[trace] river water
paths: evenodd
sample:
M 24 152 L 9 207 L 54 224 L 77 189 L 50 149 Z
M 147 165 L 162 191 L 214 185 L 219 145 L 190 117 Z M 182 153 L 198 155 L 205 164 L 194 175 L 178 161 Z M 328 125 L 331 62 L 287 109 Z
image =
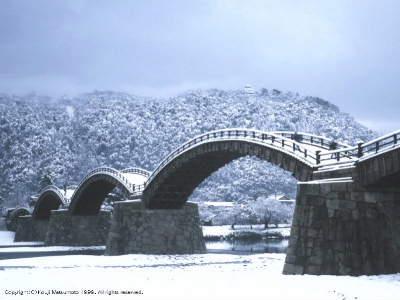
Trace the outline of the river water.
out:
M 206 242 L 207 251 L 210 253 L 224 253 L 241 254 L 264 253 L 286 253 L 288 245 L 288 239 L 282 240 L 266 240 L 256 242 L 238 241 L 228 241 L 224 240 L 218 241 L 210 241 Z

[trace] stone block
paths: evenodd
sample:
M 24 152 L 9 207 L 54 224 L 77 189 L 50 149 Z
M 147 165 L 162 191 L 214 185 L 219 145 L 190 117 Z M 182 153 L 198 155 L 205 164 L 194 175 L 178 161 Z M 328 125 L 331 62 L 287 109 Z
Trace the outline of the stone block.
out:
M 288 252 L 285 259 L 285 263 L 291 264 L 295 264 L 296 262 L 296 260 L 297 256 L 292 255 L 291 256 Z
M 317 183 L 311 183 L 301 184 L 301 183 L 297 185 L 300 187 L 301 187 L 301 191 L 298 192 L 300 193 L 309 196 L 311 195 L 318 196 L 320 195 L 320 185 Z
M 328 216 L 329 218 L 333 218 L 335 215 L 336 209 L 334 208 L 328 208 Z
M 333 186 L 329 183 L 322 183 L 320 186 L 321 194 L 323 195 L 327 194 L 331 192 L 331 186 Z
M 316 265 L 308 265 L 306 269 L 306 272 L 304 273 L 314 275 L 319 275 L 321 272 L 321 265 L 320 263 Z
M 308 229 L 307 232 L 307 236 L 313 238 L 317 237 L 319 232 L 319 230 L 317 229 Z
M 284 267 L 283 274 L 288 275 L 302 275 L 304 272 L 304 267 L 300 265 L 296 265 L 287 263 L 285 263 Z
M 353 201 L 341 200 L 339 200 L 339 208 L 345 210 L 351 210 L 355 209 L 356 205 L 357 204 Z
M 354 191 L 350 193 L 350 200 L 358 202 L 366 200 L 364 198 L 364 194 L 366 193 L 360 192 L 354 192 Z
M 374 192 L 368 192 L 364 193 L 364 196 L 365 202 L 370 203 L 377 203 L 377 202 L 379 198 L 379 194 Z
M 360 218 L 360 214 L 359 210 L 353 210 L 352 213 L 352 217 L 354 220 L 358 220 Z
M 332 182 L 331 185 L 331 190 L 334 192 L 344 192 L 348 191 L 348 187 L 347 182 Z
M 327 199 L 326 202 L 326 207 L 331 210 L 335 210 L 339 209 L 340 205 L 340 200 L 332 199 Z

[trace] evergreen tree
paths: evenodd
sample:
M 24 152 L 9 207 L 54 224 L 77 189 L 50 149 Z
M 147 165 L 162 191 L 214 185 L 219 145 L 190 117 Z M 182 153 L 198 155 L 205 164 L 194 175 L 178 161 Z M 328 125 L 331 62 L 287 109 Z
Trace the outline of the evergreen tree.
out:
M 54 184 L 53 179 L 53 177 L 50 172 L 42 176 L 41 180 L 40 181 L 40 190 L 41 190 L 47 186 L 50 185 Z

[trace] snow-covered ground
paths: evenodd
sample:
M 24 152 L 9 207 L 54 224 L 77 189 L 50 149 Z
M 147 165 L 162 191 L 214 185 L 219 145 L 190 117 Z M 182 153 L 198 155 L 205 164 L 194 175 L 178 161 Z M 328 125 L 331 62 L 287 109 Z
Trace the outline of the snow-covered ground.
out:
M 10 231 L 0 231 L 0 247 L 5 246 L 28 246 L 39 245 L 43 245 L 43 242 L 14 242 L 14 239 L 15 233 Z
M 95 299 L 94 295 L 84 295 L 85 290 L 96 292 L 96 299 L 203 299 L 291 299 L 302 300 L 322 299 L 359 300 L 398 299 L 400 292 L 400 274 L 356 277 L 344 276 L 288 276 L 282 274 L 285 254 L 236 255 L 232 254 L 205 254 L 203 255 L 135 255 L 113 256 L 72 255 L 0 260 L 0 299 Z M 11 232 L 0 232 L 0 241 L 9 243 L 13 236 Z M 46 247 L 46 251 L 59 251 L 69 247 Z M 52 290 L 60 292 L 70 292 L 79 293 L 71 295 L 52 294 Z M 120 294 L 124 291 L 144 293 L 131 296 Z M 38 251 L 44 246 L 27 250 Z M 13 248 L 17 251 L 25 251 L 25 248 Z M 228 231 L 226 227 L 219 228 Z M 9 247 L 3 251 L 10 251 Z M 115 292 L 119 294 L 108 295 Z
M 289 299 L 326 300 L 335 299 L 360 300 L 397 299 L 400 294 L 400 274 L 356 277 L 344 276 L 290 276 L 281 274 L 285 255 L 278 254 L 247 255 L 243 256 L 220 254 L 207 254 L 203 255 L 185 255 L 167 256 L 145 255 L 128 255 L 111 257 L 103 256 L 66 256 L 8 260 L 0 260 L 0 299 L 160 299 Z M 46 293 L 52 290 L 77 292 L 75 295 L 20 295 L 14 296 L 6 293 L 28 293 L 32 291 Z M 84 295 L 84 290 L 92 290 L 96 293 L 118 291 L 136 291 L 144 294 L 134 295 Z
M 43 244 L 39 244 L 39 245 L 33 247 L 29 247 L 33 245 L 31 245 L 14 247 L 7 247 L 1 248 L 0 246 L 0 256 L 2 253 L 6 253 L 15 252 L 13 253 L 22 252 L 28 252 L 32 253 L 37 252 L 62 252 L 69 251 L 74 252 L 72 251 L 93 250 L 105 250 L 106 246 L 40 246 Z
M 8 244 L 14 240 L 15 233 L 11 231 L 0 231 L 0 245 Z
M 0 231 L 0 259 L 2 254 L 14 252 L 14 253 L 23 252 L 28 252 L 32 253 L 37 252 L 60 252 L 71 251 L 71 253 L 75 251 L 90 250 L 105 250 L 105 246 L 91 246 L 87 247 L 77 246 L 44 246 L 44 242 L 13 242 L 15 233 L 10 231 Z

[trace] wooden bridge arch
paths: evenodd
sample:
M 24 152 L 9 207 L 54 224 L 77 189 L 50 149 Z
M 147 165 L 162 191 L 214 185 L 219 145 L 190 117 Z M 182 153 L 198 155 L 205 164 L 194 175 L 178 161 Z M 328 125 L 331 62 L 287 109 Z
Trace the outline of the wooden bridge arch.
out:
M 194 138 L 178 148 L 165 158 L 151 175 L 145 185 L 142 198 L 147 208 L 178 208 L 182 206 L 195 188 L 212 173 L 233 160 L 246 155 L 256 156 L 288 171 L 297 179 L 301 181 L 311 180 L 314 169 L 320 156 L 319 151 L 332 149 L 332 141 L 322 137 L 300 133 L 290 132 L 265 132 L 247 129 L 229 129 L 210 132 Z M 344 148 L 350 146 L 334 142 L 336 148 Z
M 143 185 L 134 184 L 130 179 L 128 174 L 140 174 L 144 177 L 143 184 L 149 175 L 149 173 L 145 170 L 137 168 L 130 168 L 120 171 L 107 167 L 102 167 L 93 170 L 86 175 L 78 186 L 71 198 L 71 202 L 69 206 L 69 210 L 72 215 L 96 215 L 99 211 L 104 200 L 109 193 L 116 187 L 120 187 L 126 197 L 130 199 L 138 195 L 143 188 Z
M 66 204 L 64 196 L 58 187 L 53 185 L 49 185 L 42 190 L 39 196 L 32 213 L 32 219 L 49 219 L 52 210 L 58 209 Z

